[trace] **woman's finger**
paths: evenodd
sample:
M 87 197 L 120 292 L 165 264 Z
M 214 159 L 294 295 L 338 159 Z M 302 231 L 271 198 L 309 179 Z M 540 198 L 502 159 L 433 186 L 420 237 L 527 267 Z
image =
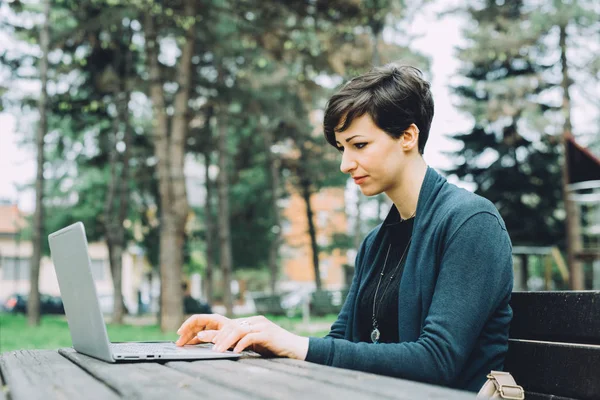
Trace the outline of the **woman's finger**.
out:
M 221 328 L 213 338 L 212 342 L 215 344 L 214 349 L 216 350 L 217 347 L 220 342 L 226 337 L 230 334 L 233 329 L 233 328 L 232 324 L 227 324 L 227 325 Z
M 263 333 L 259 332 L 251 333 L 247 334 L 240 340 L 239 340 L 237 344 L 233 350 L 234 353 L 241 353 L 243 350 L 252 345 L 261 343 L 263 338 Z
M 230 320 L 222 315 L 216 314 L 195 314 L 187 319 L 181 326 L 177 332 L 180 336 L 184 331 L 190 330 L 194 330 L 197 332 L 201 330 L 210 329 L 218 329 L 225 323 Z
M 184 345 L 196 345 L 204 342 L 199 339 L 196 337 L 194 337 L 187 343 Z
M 222 336 L 219 340 L 215 340 L 215 351 L 224 352 L 235 344 L 243 337 L 245 333 L 241 329 L 237 328 L 232 328 L 226 336 Z
M 186 344 L 195 337 L 198 332 L 207 329 L 218 329 L 228 320 L 227 318 L 217 314 L 197 314 L 187 319 L 182 325 L 177 332 L 181 336 L 175 343 L 179 346 Z
M 205 331 L 201 331 L 196 335 L 196 339 L 204 343 L 209 343 L 213 342 L 214 344 L 214 339 L 217 335 L 220 332 L 217 330 L 203 330 Z
M 197 326 L 199 321 L 198 320 L 204 315 L 200 314 L 196 314 L 191 316 L 185 320 L 177 331 L 177 334 L 181 334 L 185 331 L 189 329 L 193 326 Z

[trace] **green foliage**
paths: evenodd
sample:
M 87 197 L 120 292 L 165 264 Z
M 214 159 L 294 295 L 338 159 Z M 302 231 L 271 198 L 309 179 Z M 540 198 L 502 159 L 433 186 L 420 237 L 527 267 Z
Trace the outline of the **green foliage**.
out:
M 246 282 L 246 290 L 250 292 L 267 292 L 269 289 L 270 279 L 269 272 L 265 267 L 260 269 L 240 269 L 235 272 L 235 278 L 242 281 Z
M 232 161 L 229 167 L 230 218 L 234 269 L 264 269 L 272 241 L 276 238 L 274 196 L 286 195 L 285 190 L 273 191 L 263 133 L 268 132 L 274 137 L 271 157 L 277 159 L 282 180 L 298 189 L 303 181 L 309 180 L 312 193 L 329 186 L 344 186 L 347 177 L 338 172 L 339 155 L 326 144 L 318 130 L 321 121 L 310 118 L 312 111 L 323 107 L 334 88 L 321 84 L 321 80 L 337 82 L 370 68 L 372 61 L 371 35 L 379 33 L 388 14 L 394 17 L 389 29 L 394 29 L 405 14 L 404 1 L 261 2 L 252 1 L 202 0 L 197 17 L 196 46 L 193 59 L 192 91 L 188 105 L 191 133 L 185 145 L 189 155 L 217 155 L 214 144 L 215 108 L 227 104 L 228 146 Z M 49 131 L 46 144 L 46 217 L 44 234 L 76 221 L 84 221 L 90 242 L 104 239 L 104 209 L 110 175 L 108 167 L 114 129 L 125 129 L 115 125 L 118 83 L 122 82 L 132 95 L 129 105 L 129 126 L 135 132 L 131 149 L 128 209 L 128 239 L 144 248 L 151 264 L 156 267 L 159 259 L 160 203 L 156 178 L 151 104 L 149 100 L 149 80 L 144 37 L 148 12 L 155 17 L 161 49 L 160 65 L 169 122 L 177 91 L 177 58 L 185 41 L 183 33 L 192 21 L 183 16 L 182 2 L 169 1 L 61 0 L 52 3 L 50 75 L 52 91 L 49 103 Z M 38 28 L 25 22 L 41 12 L 37 6 L 15 2 L 12 6 L 19 17 L 6 26 L 21 44 L 28 43 L 34 50 L 1 55 L 0 62 L 17 78 L 29 73 L 28 79 L 37 79 L 24 66 L 37 67 Z M 197 209 L 194 213 L 199 222 L 191 232 L 185 247 L 188 272 L 204 270 L 205 235 L 203 221 L 205 210 Z M 425 58 L 404 46 L 387 44 L 381 58 L 387 61 L 402 57 L 426 63 Z M 35 106 L 35 98 L 24 97 L 10 106 L 22 106 L 25 114 Z M 30 129 L 27 140 L 32 143 L 34 129 Z
M 355 248 L 354 247 L 354 238 L 349 235 L 345 233 L 334 233 L 332 236 L 331 241 L 328 245 L 321 250 L 330 253 L 337 249 L 339 249 L 343 251 Z

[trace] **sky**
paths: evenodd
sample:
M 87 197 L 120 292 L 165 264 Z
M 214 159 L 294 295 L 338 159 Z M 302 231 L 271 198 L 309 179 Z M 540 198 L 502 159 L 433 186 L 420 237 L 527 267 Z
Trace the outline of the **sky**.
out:
M 460 113 L 453 104 L 457 100 L 450 94 L 449 87 L 452 76 L 456 74 L 459 63 L 455 56 L 455 48 L 462 43 L 460 27 L 464 25 L 463 17 L 456 15 L 447 15 L 440 19 L 436 14 L 450 6 L 455 1 L 436 2 L 417 15 L 409 31 L 419 36 L 413 43 L 413 47 L 431 58 L 432 90 L 435 103 L 435 113 L 424 157 L 428 164 L 437 169 L 451 168 L 452 162 L 441 152 L 455 150 L 459 145 L 447 139 L 443 135 L 464 131 L 471 126 L 470 117 Z M 22 133 L 17 132 L 17 119 L 8 113 L 0 113 L 0 199 L 7 199 L 12 202 L 16 202 L 23 211 L 32 212 L 35 206 L 34 193 L 32 189 L 17 189 L 31 182 L 35 179 L 35 153 L 32 147 L 26 147 L 20 144 Z M 452 181 L 468 189 L 468 184 Z

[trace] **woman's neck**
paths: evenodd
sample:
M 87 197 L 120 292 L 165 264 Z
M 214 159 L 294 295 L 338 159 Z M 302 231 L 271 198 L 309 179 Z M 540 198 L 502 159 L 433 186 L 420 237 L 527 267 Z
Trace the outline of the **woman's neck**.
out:
M 420 192 L 425 176 L 427 169 L 427 165 L 421 156 L 418 156 L 403 169 L 403 175 L 400 180 L 401 185 L 386 193 L 386 194 L 395 205 L 402 219 L 407 219 L 413 216 L 416 212 L 417 205 Z

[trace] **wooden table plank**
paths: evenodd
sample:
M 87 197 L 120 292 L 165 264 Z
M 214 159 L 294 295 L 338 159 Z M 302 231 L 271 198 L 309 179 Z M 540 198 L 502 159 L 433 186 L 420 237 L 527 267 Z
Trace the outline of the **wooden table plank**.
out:
M 210 361 L 182 362 L 169 362 L 167 366 L 195 376 L 201 376 L 210 381 L 226 387 L 233 387 L 237 390 L 257 395 L 264 398 L 273 399 L 292 398 L 296 399 L 303 398 L 330 398 L 359 399 L 371 397 L 371 394 L 342 386 L 338 386 L 312 379 L 301 374 L 295 375 L 279 371 L 275 368 L 264 368 L 262 365 L 273 364 L 265 359 L 252 359 L 252 363 L 241 361 L 218 360 Z M 382 396 L 382 398 L 392 398 L 392 396 Z
M 71 362 L 52 350 L 21 350 L 2 354 L 0 358 L 0 368 L 9 390 L 11 400 L 56 399 L 81 399 L 84 393 L 86 399 L 119 399 L 118 395 L 103 384 L 86 373 Z
M 230 399 L 235 400 L 248 399 L 248 396 L 226 387 L 218 386 L 200 376 L 191 376 L 166 367 L 162 363 L 154 362 L 138 362 L 111 364 L 87 356 L 70 349 L 59 349 L 61 354 L 98 379 L 102 381 L 126 399 L 152 399 L 163 400 L 173 398 L 174 393 L 178 399 Z
M 237 361 L 225 360 L 182 361 L 163 363 L 154 362 L 111 364 L 80 354 L 71 349 L 60 349 L 60 354 L 55 351 L 41 350 L 6 353 L 0 357 L 0 380 L 3 374 L 10 391 L 8 395 L 0 394 L 0 400 L 15 400 L 45 398 L 77 399 L 82 398 L 114 399 L 118 398 L 163 400 L 175 397 L 183 399 L 213 398 L 223 399 L 342 398 L 346 400 L 372 398 L 462 400 L 473 399 L 475 394 L 425 384 L 289 359 L 243 358 Z
M 459 400 L 474 399 L 474 393 L 428 384 L 407 380 L 346 369 L 332 367 L 291 359 L 276 358 L 269 360 L 269 364 L 264 364 L 263 368 L 274 369 L 294 375 L 302 375 L 307 376 L 316 381 L 324 382 L 336 387 L 343 387 L 377 396 L 390 396 L 400 400 L 421 399 L 438 399 Z M 256 360 L 244 360 L 245 363 L 254 363 Z

